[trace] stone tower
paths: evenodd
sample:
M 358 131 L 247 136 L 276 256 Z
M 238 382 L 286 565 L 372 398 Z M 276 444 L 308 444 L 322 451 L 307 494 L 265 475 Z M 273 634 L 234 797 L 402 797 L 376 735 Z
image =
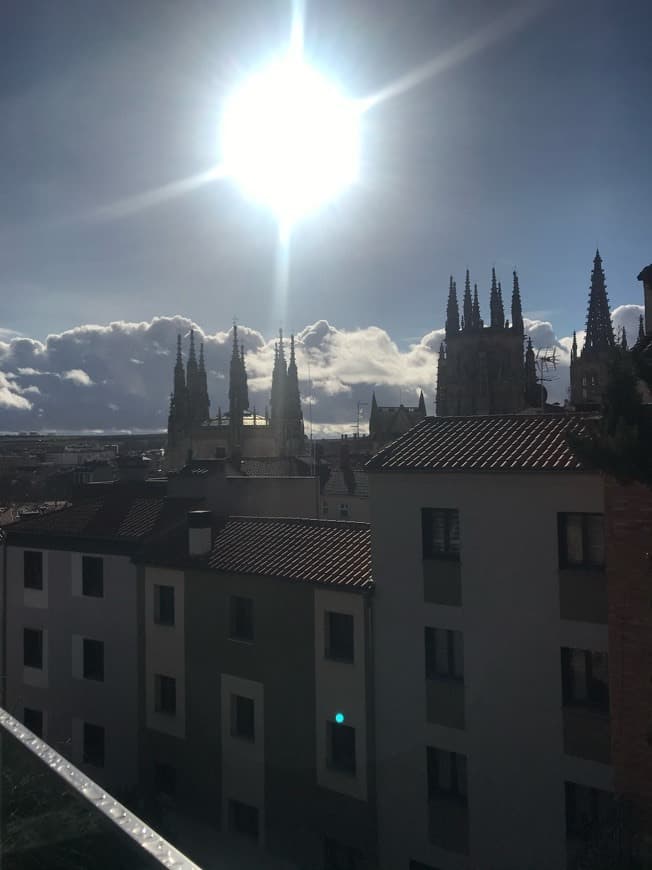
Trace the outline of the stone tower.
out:
M 492 268 L 490 295 L 490 324 L 486 327 L 480 313 L 477 284 L 472 295 L 470 277 L 467 269 L 462 309 L 462 317 L 460 322 L 456 283 L 450 278 L 446 320 L 445 339 L 440 348 L 437 378 L 436 412 L 438 416 L 513 413 L 521 411 L 526 407 L 523 315 L 518 276 L 514 271 L 511 307 L 511 324 L 505 317 L 501 286 Z
M 609 363 L 613 358 L 616 347 L 602 261 L 599 250 L 596 250 L 591 277 L 585 337 L 583 347 L 579 355 L 575 332 L 571 352 L 570 373 L 571 393 L 571 404 L 578 409 L 592 409 L 600 406 L 608 372 Z
M 290 340 L 290 361 L 286 362 L 282 329 L 279 330 L 279 340 L 275 347 L 275 360 L 272 375 L 271 402 L 271 425 L 283 455 L 291 455 L 301 451 L 304 441 L 304 429 L 295 352 L 294 335 Z

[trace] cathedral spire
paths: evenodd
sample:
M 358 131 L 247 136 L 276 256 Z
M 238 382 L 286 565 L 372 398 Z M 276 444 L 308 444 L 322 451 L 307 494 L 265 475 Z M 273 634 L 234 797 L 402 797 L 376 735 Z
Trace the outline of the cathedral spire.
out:
M 573 338 L 571 350 L 571 360 L 577 360 L 577 349 L 578 351 L 577 342 L 576 331 L 573 331 Z
M 479 302 L 478 295 L 477 282 L 474 286 L 474 291 L 472 307 L 471 327 L 476 330 L 482 326 L 482 322 L 480 314 Z
M 290 357 L 287 369 L 285 404 L 285 413 L 287 446 L 292 452 L 296 452 L 300 449 L 303 438 L 303 419 L 295 352 L 295 344 L 294 335 L 290 336 Z
M 612 350 L 615 346 L 615 342 L 603 268 L 600 253 L 596 250 L 591 278 L 586 330 L 583 352 L 588 351 L 602 352 Z
M 465 286 L 463 302 L 463 329 L 470 329 L 472 324 L 473 317 L 472 308 L 472 302 L 469 271 L 467 268 L 465 278 Z
M 419 411 L 425 416 L 426 415 L 426 411 L 425 398 L 422 390 L 421 389 L 419 398 L 418 407 Z
M 626 327 L 623 325 L 620 338 L 620 346 L 623 351 L 627 351 L 628 347 L 626 331 Z
M 644 316 L 641 314 L 639 317 L 638 342 L 642 342 L 645 338 Z
M 540 393 L 538 389 L 535 354 L 533 348 L 531 336 L 528 336 L 527 347 L 525 357 L 525 394 L 527 403 L 531 406 L 537 406 L 540 402 Z
M 505 319 L 504 316 L 504 308 L 500 292 L 497 285 L 495 269 L 492 266 L 492 275 L 490 297 L 490 326 L 496 328 L 503 328 Z
M 207 375 L 205 366 L 204 349 L 204 343 L 200 342 L 200 347 L 198 371 L 198 407 L 197 414 L 200 422 L 204 422 L 208 420 L 210 416 L 210 403 L 207 386 Z
M 456 285 L 452 275 L 450 278 L 445 329 L 446 335 L 448 337 L 459 332 L 460 327 L 459 316 L 459 310 L 456 289 Z
M 515 331 L 520 334 L 523 334 L 524 328 L 522 313 L 522 305 L 520 293 L 519 280 L 517 272 L 514 269 L 513 276 L 513 287 L 511 307 L 512 322 L 512 326 Z

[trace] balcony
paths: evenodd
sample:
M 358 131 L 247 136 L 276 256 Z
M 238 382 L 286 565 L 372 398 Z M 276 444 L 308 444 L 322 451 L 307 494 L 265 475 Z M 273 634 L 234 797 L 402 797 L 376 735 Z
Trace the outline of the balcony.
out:
M 462 606 L 461 571 L 459 559 L 445 558 L 423 558 L 424 602 L 452 606 Z
M 31 868 L 46 867 L 75 868 L 152 870 L 164 867 L 180 870 L 200 870 L 197 866 L 151 828 L 6 712 L 0 708 L 1 819 L 0 861 L 5 868 Z

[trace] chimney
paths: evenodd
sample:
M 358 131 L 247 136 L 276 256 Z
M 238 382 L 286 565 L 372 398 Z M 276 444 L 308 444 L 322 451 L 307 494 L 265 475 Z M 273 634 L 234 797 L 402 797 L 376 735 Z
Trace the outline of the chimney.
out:
M 638 276 L 638 280 L 643 282 L 644 294 L 644 324 L 646 337 L 652 336 L 652 263 L 642 270 Z
M 187 518 L 188 530 L 188 552 L 191 557 L 204 556 L 210 552 L 212 545 L 212 512 L 209 510 L 194 510 L 188 512 Z

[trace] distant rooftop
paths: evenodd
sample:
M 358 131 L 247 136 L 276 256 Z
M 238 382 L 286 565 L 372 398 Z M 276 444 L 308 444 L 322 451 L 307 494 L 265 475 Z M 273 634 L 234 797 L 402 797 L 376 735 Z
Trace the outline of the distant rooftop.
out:
M 322 495 L 327 496 L 353 496 L 367 498 L 369 494 L 367 473 L 359 470 L 347 470 L 333 469 L 322 489 Z
M 483 471 L 582 471 L 582 465 L 567 443 L 567 433 L 584 433 L 588 419 L 595 419 L 595 415 L 585 414 L 544 415 L 491 415 L 483 416 L 427 418 L 374 456 L 364 467 L 370 471 L 417 471 L 436 472 Z

